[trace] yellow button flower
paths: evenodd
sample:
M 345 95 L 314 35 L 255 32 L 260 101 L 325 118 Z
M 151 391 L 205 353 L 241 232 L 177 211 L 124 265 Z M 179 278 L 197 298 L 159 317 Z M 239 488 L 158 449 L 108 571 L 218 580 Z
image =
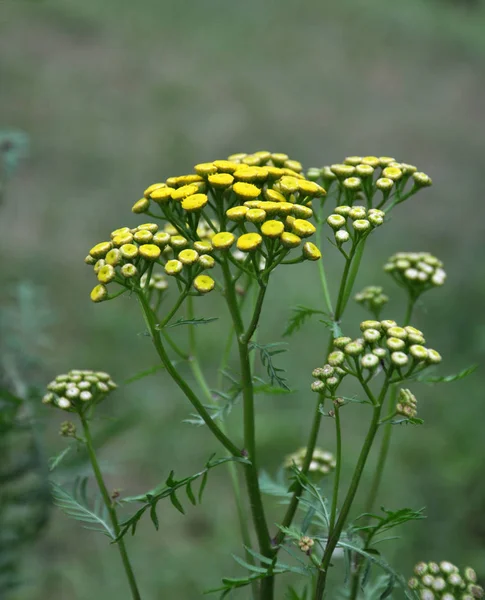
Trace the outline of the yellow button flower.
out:
M 182 202 L 182 208 L 188 212 L 195 212 L 200 210 L 207 204 L 208 200 L 207 195 L 199 193 L 200 194 L 194 194 L 185 198 Z
M 120 251 L 124 259 L 130 260 L 134 259 L 138 254 L 138 248 L 136 245 L 132 244 L 124 244 L 120 247 Z
M 270 165 L 266 167 L 266 168 L 268 172 L 268 178 L 272 180 L 275 180 L 281 178 L 284 174 L 284 172 L 282 168 Z
M 238 163 L 226 160 L 217 160 L 213 162 L 213 163 L 219 172 L 228 173 L 232 173 L 237 169 L 238 169 L 240 165 Z
M 168 244 L 170 240 L 170 234 L 164 231 L 161 231 L 154 234 L 152 242 L 158 246 L 162 248 L 163 248 Z
M 290 157 L 286 154 L 282 153 L 272 153 L 271 155 L 271 159 L 273 163 L 277 166 L 283 165 L 289 158 Z
M 233 175 L 229 173 L 217 173 L 209 176 L 208 179 L 209 183 L 214 187 L 218 189 L 224 189 L 228 187 L 233 183 L 234 179 Z
M 305 179 L 298 179 L 298 186 L 301 193 L 305 195 L 315 197 L 324 196 L 326 193 L 325 189 L 313 181 L 309 181 Z
M 132 212 L 136 214 L 140 214 L 145 212 L 148 209 L 149 205 L 149 200 L 144 197 L 143 197 L 135 203 L 132 207 Z
M 106 264 L 97 272 L 97 278 L 101 283 L 106 284 L 112 281 L 115 277 L 116 273 L 114 268 L 112 265 Z
M 169 202 L 172 198 L 172 194 L 175 190 L 175 188 L 166 186 L 158 188 L 151 192 L 150 198 L 155 202 L 159 204 L 164 204 Z
M 361 163 L 369 165 L 375 168 L 381 165 L 378 157 L 374 156 L 365 156 L 367 157 L 363 157 Z
M 89 252 L 90 256 L 94 258 L 102 258 L 110 251 L 112 247 L 112 243 L 110 242 L 103 242 L 96 244 Z
M 320 251 L 317 246 L 310 242 L 306 242 L 303 247 L 302 251 L 304 256 L 309 260 L 315 261 L 320 259 L 322 255 Z
M 383 169 L 382 174 L 383 177 L 388 178 L 394 181 L 396 181 L 402 178 L 403 174 L 402 170 L 400 168 L 394 167 L 387 167 Z
M 239 180 L 245 182 L 251 183 L 252 182 L 262 182 L 266 180 L 268 176 L 268 172 L 266 168 L 257 166 L 246 166 L 246 168 L 241 168 L 237 169 L 234 173 L 234 177 Z
M 188 242 L 186 238 L 180 235 L 172 235 L 170 238 L 170 245 L 175 249 L 180 250 L 184 248 L 188 245 Z
M 136 242 L 141 243 L 147 243 L 151 242 L 153 238 L 153 234 L 149 231 L 145 230 L 140 230 L 142 231 L 136 231 L 133 237 Z
M 120 251 L 118 248 L 114 248 L 107 253 L 105 258 L 106 264 L 112 265 L 114 267 L 118 265 L 121 260 L 122 256 Z
M 249 233 L 241 235 L 238 239 L 237 244 L 238 249 L 244 252 L 254 251 L 261 245 L 262 241 L 262 237 L 257 233 Z
M 166 187 L 166 183 L 155 183 L 146 188 L 143 194 L 145 198 L 149 199 L 152 192 L 160 188 L 162 188 Z
M 282 216 L 286 216 L 291 215 L 292 211 L 293 213 L 294 204 L 285 201 L 278 204 L 278 214 Z
M 248 208 L 249 209 L 260 208 L 260 207 L 263 202 L 259 200 L 250 200 L 245 202 L 244 201 L 244 206 Z
M 316 229 L 314 225 L 308 221 L 301 219 L 296 219 L 293 223 L 293 232 L 301 237 L 309 237 L 315 233 Z
M 248 206 L 236 206 L 231 208 L 226 211 L 226 215 L 229 220 L 236 222 L 240 222 L 245 220 L 245 216 L 248 211 Z
M 238 162 L 245 158 L 247 155 L 247 153 L 237 153 L 230 155 L 228 158 L 229 161 L 234 162 Z
M 298 236 L 292 233 L 288 232 L 283 232 L 280 239 L 282 244 L 286 247 L 289 248 L 294 248 L 298 246 L 301 242 L 301 238 Z
M 145 223 L 137 226 L 136 230 L 140 231 L 142 230 L 146 230 L 152 233 L 156 233 L 158 231 L 159 227 L 157 224 L 153 223 Z
M 167 274 L 172 276 L 177 274 L 181 272 L 183 268 L 183 264 L 179 260 L 173 259 L 167 262 L 164 267 L 165 271 Z
M 177 184 L 178 186 L 187 185 L 194 183 L 196 183 L 203 182 L 203 178 L 198 174 L 189 174 L 177 177 Z
M 207 275 L 200 275 L 195 278 L 193 285 L 195 289 L 199 292 L 204 294 L 209 292 L 213 290 L 215 286 L 215 283 L 213 279 Z
M 198 187 L 193 184 L 188 184 L 190 185 L 185 185 L 177 189 L 172 192 L 172 199 L 176 201 L 180 201 L 188 196 L 198 193 Z
M 301 163 L 298 161 L 290 159 L 289 159 L 285 161 L 284 166 L 298 173 L 302 171 L 303 168 Z
M 271 154 L 270 152 L 266 150 L 261 150 L 263 151 L 255 151 L 257 152 L 253 153 L 253 156 L 258 157 L 262 162 L 266 162 L 271 158 Z
M 296 177 L 285 175 L 278 181 L 278 185 L 279 189 L 288 194 L 292 194 L 298 191 L 299 187 L 299 181 Z
M 247 200 L 254 199 L 260 195 L 261 191 L 258 187 L 250 183 L 238 182 L 233 185 L 233 191 L 239 196 Z
M 185 265 L 191 265 L 197 262 L 199 258 L 199 256 L 198 252 L 192 249 L 186 249 L 181 251 L 178 255 L 178 259 Z
M 235 240 L 235 236 L 229 232 L 221 232 L 214 235 L 211 241 L 214 249 L 222 250 L 229 249 L 233 244 Z
M 281 221 L 273 220 L 269 220 L 262 224 L 261 229 L 262 234 L 269 238 L 274 239 L 279 238 L 284 231 L 284 225 Z
M 211 256 L 206 254 L 202 254 L 204 255 L 199 256 L 199 261 L 198 261 L 200 265 L 203 269 L 209 269 L 214 267 L 215 265 L 215 259 Z
M 294 203 L 292 212 L 295 217 L 306 219 L 311 218 L 313 215 L 313 210 L 310 208 L 306 206 L 299 204 L 295 204 Z
M 121 268 L 121 273 L 123 277 L 128 278 L 126 279 L 135 277 L 138 273 L 137 269 L 134 264 L 128 263 Z
M 285 196 L 276 190 L 268 188 L 264 191 L 264 195 L 265 197 L 268 201 L 279 202 L 286 202 L 286 200 Z
M 198 241 L 194 242 L 194 249 L 200 253 L 207 253 L 212 251 L 213 247 L 211 242 L 207 240 L 200 240 L 202 241 Z
M 356 166 L 360 164 L 362 161 L 362 157 L 360 156 L 349 156 L 344 159 L 344 163 L 352 166 Z
M 134 237 L 132 233 L 128 232 L 115 236 L 112 241 L 115 247 L 119 247 L 125 244 L 131 244 L 133 241 Z
M 217 171 L 217 167 L 212 163 L 202 163 L 195 165 L 194 169 L 199 175 L 204 176 L 210 175 L 216 173 Z
M 90 294 L 90 297 L 92 301 L 97 303 L 106 300 L 108 295 L 108 291 L 106 287 L 104 285 L 100 284 L 93 288 L 93 289 Z
M 161 249 L 157 245 L 151 244 L 144 244 L 139 247 L 139 255 L 143 258 L 152 261 L 157 260 L 161 253 Z
M 253 209 L 248 210 L 245 216 L 247 221 L 254 223 L 263 223 L 267 216 L 265 211 L 259 208 L 255 208 Z
M 111 232 L 111 238 L 117 237 L 117 236 L 121 235 L 130 234 L 131 232 L 130 228 L 128 227 L 121 227 L 123 228 L 119 228 Z

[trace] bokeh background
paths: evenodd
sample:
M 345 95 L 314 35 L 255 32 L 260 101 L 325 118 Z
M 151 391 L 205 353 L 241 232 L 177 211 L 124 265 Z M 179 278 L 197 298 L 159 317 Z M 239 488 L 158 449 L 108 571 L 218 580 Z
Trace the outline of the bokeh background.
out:
M 398 250 L 430 251 L 443 260 L 449 276 L 445 287 L 427 294 L 413 321 L 445 358 L 439 372 L 447 375 L 482 360 L 485 352 L 483 182 L 485 147 L 485 3 L 436 0 L 390 3 L 383 0 L 311 2 L 248 0 L 244 2 L 125 0 L 5 0 L 0 3 L 0 128 L 22 129 L 31 139 L 30 157 L 10 180 L 0 212 L 0 248 L 3 303 L 19 279 L 39 284 L 56 319 L 49 329 L 51 344 L 42 353 L 42 369 L 33 375 L 38 385 L 71 368 L 105 369 L 119 382 L 158 363 L 135 303 L 128 298 L 95 307 L 89 300 L 93 272 L 82 263 L 88 249 L 115 227 L 140 222 L 129 210 L 148 183 L 190 171 L 194 163 L 225 157 L 233 152 L 263 149 L 287 153 L 309 167 L 341 161 L 348 154 L 392 155 L 430 174 L 435 184 L 399 208 L 369 244 L 357 285 L 384 284 L 392 300 L 384 316 L 400 319 L 405 300 L 381 270 L 387 257 Z M 417 560 L 450 560 L 462 565 L 473 564 L 485 580 L 484 375 L 481 369 L 467 379 L 447 386 L 413 386 L 425 426 L 399 428 L 395 433 L 381 501 L 388 508 L 427 506 L 428 520 L 406 526 L 401 539 L 387 543 L 387 554 L 395 567 L 407 574 Z M 211 453 L 221 451 L 205 430 L 183 423 L 191 407 L 162 374 L 124 386 L 107 402 L 98 426 L 102 430 L 110 424 L 119 431 L 99 451 L 111 485 L 126 494 L 143 492 L 163 480 L 173 468 L 180 477 L 198 471 Z M 204 504 L 179 515 L 168 502 L 159 506 L 161 529 L 157 534 L 146 518 L 129 544 L 145 598 L 198 598 L 224 576 L 241 572 L 228 555 L 241 552 L 227 472 L 222 468 L 211 474 Z M 16 600 L 57 600 L 128 596 L 117 554 L 102 537 L 84 530 L 54 509 L 46 535 L 25 555 L 24 584 L 13 596 Z M 279 359 L 296 394 L 258 399 L 258 431 L 261 467 L 276 474 L 284 455 L 305 443 L 315 399 L 308 390 L 311 369 L 322 363 L 327 330 L 315 322 L 290 339 L 289 353 Z M 279 341 L 293 305 L 322 306 L 315 264 L 280 271 L 272 283 L 259 336 L 264 343 Z M 199 316 L 221 316 L 219 321 L 199 331 L 204 366 L 214 384 L 219 354 L 228 324 L 221 303 L 211 294 L 197 303 Z M 362 438 L 365 408 L 355 405 L 343 411 L 345 477 L 349 474 Z M 58 435 L 59 415 L 44 410 L 38 421 L 47 457 L 59 452 L 65 443 Z M 342 264 L 328 243 L 323 249 L 334 295 Z M 360 307 L 350 306 L 343 327 L 353 335 L 365 314 Z M 332 451 L 334 443 L 332 422 L 325 420 L 319 443 Z M 236 437 L 240 415 L 236 408 L 228 421 Z M 272 522 L 277 522 L 282 509 L 269 499 Z

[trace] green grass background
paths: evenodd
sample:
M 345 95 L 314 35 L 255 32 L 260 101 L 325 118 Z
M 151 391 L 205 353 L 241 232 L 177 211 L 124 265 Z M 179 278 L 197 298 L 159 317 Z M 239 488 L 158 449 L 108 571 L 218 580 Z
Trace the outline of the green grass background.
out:
M 0 217 L 0 248 L 3 297 L 19 278 L 41 283 L 58 321 L 51 330 L 52 346 L 44 353 L 41 383 L 71 368 L 106 369 L 118 382 L 158 363 L 134 301 L 127 298 L 94 307 L 88 299 L 94 276 L 82 261 L 89 248 L 116 227 L 140 222 L 129 210 L 148 183 L 190 171 L 194 163 L 224 157 L 233 152 L 263 149 L 288 153 L 308 167 L 337 162 L 349 154 L 392 155 L 432 175 L 435 185 L 397 209 L 389 223 L 370 240 L 357 285 L 384 284 L 392 300 L 384 316 L 400 320 L 405 301 L 381 270 L 387 256 L 397 251 L 431 251 L 444 261 L 448 276 L 446 287 L 428 294 L 412 321 L 444 356 L 441 373 L 452 373 L 482 359 L 485 351 L 483 190 L 484 186 L 485 4 L 409 0 L 405 3 L 347 0 L 320 2 L 249 0 L 244 2 L 125 0 L 5 0 L 0 3 L 0 126 L 22 129 L 31 137 L 31 156 L 11 182 Z M 413 385 L 425 426 L 399 428 L 395 433 L 381 500 L 387 508 L 427 506 L 428 520 L 407 526 L 402 539 L 387 543 L 387 553 L 396 568 L 408 574 L 417 560 L 450 560 L 462 565 L 472 563 L 485 580 L 483 369 L 463 382 L 433 388 Z M 204 504 L 180 516 L 168 502 L 160 506 L 161 531 L 157 533 L 146 519 L 129 545 L 145 598 L 200 598 L 203 590 L 218 584 L 221 576 L 240 573 L 228 555 L 241 552 L 227 472 L 222 467 L 210 477 Z M 108 468 L 110 485 L 130 494 L 145 491 L 164 479 L 172 468 L 182 477 L 196 471 L 218 447 L 205 430 L 182 423 L 190 412 L 189 404 L 162 374 L 122 388 L 107 403 L 102 417 L 125 420 L 130 424 L 100 450 L 101 459 Z M 54 511 L 49 531 L 25 559 L 25 586 L 12 596 L 17 600 L 76 600 L 129 597 L 116 552 L 102 539 Z M 258 398 L 258 433 L 261 467 L 274 474 L 285 454 L 304 444 L 315 400 L 308 390 L 311 369 L 323 363 L 327 330 L 315 322 L 291 339 L 290 352 L 279 359 L 297 395 Z M 280 270 L 272 282 L 259 335 L 262 342 L 279 341 L 292 305 L 323 306 L 314 263 Z M 214 293 L 196 303 L 198 316 L 222 316 L 218 322 L 199 330 L 204 365 L 214 386 L 219 353 L 229 324 Z M 343 411 L 345 483 L 362 439 L 366 407 L 350 406 Z M 48 456 L 60 451 L 64 442 L 57 435 L 60 415 L 41 411 L 41 424 Z M 323 250 L 334 296 L 342 264 L 327 243 Z M 343 326 L 352 336 L 366 313 L 352 305 Z M 333 423 L 324 419 L 319 445 L 333 450 Z M 237 410 L 230 416 L 230 428 L 238 436 L 241 413 Z M 281 507 L 269 502 L 272 523 L 281 518 Z

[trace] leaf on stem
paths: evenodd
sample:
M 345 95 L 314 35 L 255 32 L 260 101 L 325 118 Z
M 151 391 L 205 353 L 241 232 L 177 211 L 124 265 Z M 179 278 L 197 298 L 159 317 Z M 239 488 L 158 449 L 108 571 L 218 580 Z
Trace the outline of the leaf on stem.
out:
M 269 379 L 272 386 L 276 385 L 285 390 L 290 391 L 290 389 L 286 382 L 286 379 L 280 374 L 285 372 L 285 370 L 275 366 L 273 362 L 273 357 L 279 354 L 286 352 L 287 348 L 282 348 L 280 347 L 286 343 L 277 342 L 264 345 L 251 341 L 249 344 L 249 350 L 258 349 L 260 354 L 260 358 L 262 365 L 266 368 Z
M 166 325 L 165 328 L 171 328 L 183 325 L 205 325 L 213 322 L 219 319 L 216 317 L 212 317 L 210 318 L 193 318 L 187 319 L 181 318 L 169 325 Z
M 308 319 L 312 316 L 316 314 L 322 314 L 328 316 L 325 312 L 320 310 L 314 309 L 302 305 L 298 305 L 291 309 L 293 314 L 288 321 L 286 328 L 283 334 L 283 337 L 288 337 L 300 330 Z
M 90 508 L 87 493 L 87 487 L 88 477 L 81 478 L 77 478 L 74 484 L 72 494 L 56 483 L 51 481 L 51 487 L 54 504 L 60 508 L 68 517 L 90 525 L 84 528 L 103 533 L 115 541 L 115 535 L 108 521 L 108 512 L 102 501 L 100 496 L 96 497 L 93 508 Z
M 470 375 L 479 367 L 475 364 L 464 369 L 458 373 L 446 376 L 429 376 L 421 375 L 416 378 L 416 381 L 423 383 L 431 384 L 446 383 L 450 383 L 461 380 Z
M 369 513 L 365 513 L 356 518 L 352 527 L 353 532 L 366 531 L 371 539 L 378 533 L 382 533 L 409 521 L 425 519 L 424 511 L 424 507 L 418 510 L 414 510 L 409 508 L 403 508 L 396 511 L 390 511 L 381 506 L 384 516 Z M 372 519 L 376 521 L 374 524 L 369 524 L 355 527 L 355 523 L 363 518 L 367 520 Z
M 123 385 L 126 385 L 142 379 L 146 377 L 154 374 L 161 370 L 166 368 L 161 364 L 160 364 L 148 369 L 140 372 L 130 377 L 123 382 Z
M 48 465 L 50 473 L 51 472 L 55 470 L 71 450 L 73 445 L 69 445 L 56 455 L 48 460 Z

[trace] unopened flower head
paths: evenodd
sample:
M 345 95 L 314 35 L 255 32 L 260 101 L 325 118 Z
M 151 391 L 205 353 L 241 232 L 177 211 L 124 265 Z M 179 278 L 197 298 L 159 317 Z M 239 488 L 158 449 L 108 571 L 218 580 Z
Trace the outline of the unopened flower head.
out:
M 372 313 L 377 318 L 385 305 L 389 301 L 389 297 L 383 293 L 383 288 L 378 286 L 367 286 L 354 296 L 354 300 Z
M 330 452 L 323 450 L 319 448 L 315 448 L 308 469 L 309 474 L 318 477 L 329 475 L 336 468 L 336 463 L 334 455 Z M 307 452 L 307 448 L 303 447 L 297 451 L 286 456 L 284 463 L 284 468 L 291 469 L 294 465 L 298 470 L 302 470 L 304 465 Z
M 341 244 L 348 240 L 350 236 L 358 236 L 359 239 L 369 233 L 384 222 L 385 213 L 377 209 L 367 209 L 363 206 L 358 206 L 350 207 L 346 205 L 336 206 L 333 213 L 328 216 L 327 221 L 328 225 L 333 229 L 337 244 Z
M 72 370 L 65 374 L 59 375 L 47 385 L 47 391 L 42 400 L 43 403 L 71 412 L 84 412 L 86 408 L 95 404 L 102 400 L 113 390 L 117 387 L 115 383 L 107 373 L 99 371 L 85 370 Z
M 460 569 L 449 561 L 443 561 L 438 564 L 434 562 L 422 562 L 417 564 L 414 569 L 414 576 L 408 580 L 408 584 L 409 588 L 417 592 L 421 600 L 471 600 L 484 597 L 484 591 L 482 587 L 476 584 L 476 576 L 473 582 L 467 578 L 467 572 L 474 570 L 468 567 L 460 571 Z
M 446 273 L 443 268 L 443 263 L 438 259 L 429 253 L 425 252 L 399 252 L 389 258 L 384 267 L 384 271 L 390 274 L 400 286 L 406 287 L 411 295 L 416 298 L 426 291 L 434 287 L 441 287 L 446 282 Z
M 417 401 L 415 397 L 410 390 L 406 389 L 401 389 L 399 393 L 396 409 L 397 414 L 401 415 L 408 418 L 414 418 L 417 413 Z
M 299 547 L 302 552 L 309 553 L 314 544 L 314 540 L 311 537 L 307 536 L 302 536 L 299 541 L 298 543 Z

